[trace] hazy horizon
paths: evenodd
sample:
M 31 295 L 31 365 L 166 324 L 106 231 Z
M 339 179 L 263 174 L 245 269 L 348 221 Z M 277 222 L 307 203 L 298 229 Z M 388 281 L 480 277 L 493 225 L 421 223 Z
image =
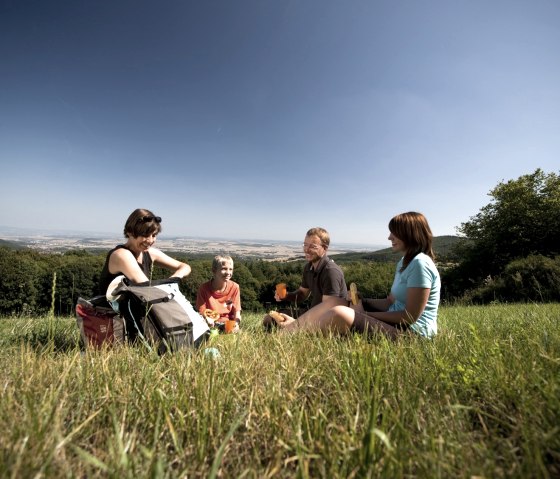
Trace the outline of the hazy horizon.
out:
M 51 229 L 27 227 L 15 227 L 7 225 L 0 225 L 0 236 L 11 237 L 26 236 L 35 237 L 33 236 L 80 238 L 85 240 L 91 238 L 121 241 L 125 241 L 120 233 L 110 232 L 57 229 Z M 214 236 L 176 235 L 166 235 L 164 230 L 158 238 L 158 241 L 163 241 L 177 239 L 182 239 L 226 241 L 245 243 L 255 242 L 277 244 L 292 244 L 296 245 L 301 244 L 303 238 L 295 239 L 253 238 Z M 351 242 L 340 242 L 336 241 L 331 238 L 331 246 L 350 246 L 356 248 L 368 248 L 383 249 L 390 246 L 390 241 L 386 244 L 382 244 Z

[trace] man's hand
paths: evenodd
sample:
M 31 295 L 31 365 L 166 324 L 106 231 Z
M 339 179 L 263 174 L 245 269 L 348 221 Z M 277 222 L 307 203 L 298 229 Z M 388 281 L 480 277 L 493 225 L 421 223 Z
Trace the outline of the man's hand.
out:
M 283 329 L 290 326 L 291 325 L 297 321 L 294 318 L 282 313 L 277 313 L 284 317 L 284 321 L 280 322 L 277 322 L 278 327 L 282 329 Z

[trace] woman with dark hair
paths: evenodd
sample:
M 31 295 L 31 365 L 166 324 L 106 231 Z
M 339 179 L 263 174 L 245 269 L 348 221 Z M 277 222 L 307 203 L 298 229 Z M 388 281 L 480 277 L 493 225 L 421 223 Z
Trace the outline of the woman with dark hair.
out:
M 190 266 L 172 258 L 153 246 L 157 236 L 161 231 L 161 217 L 155 215 L 148 209 L 136 209 L 129 216 L 124 227 L 124 235 L 127 240 L 125 244 L 118 245 L 108 253 L 100 278 L 99 287 L 99 293 L 104 295 L 111 282 L 118 276 L 123 275 L 135 284 L 151 280 L 152 268 L 154 264 L 164 267 L 172 272 L 171 277 L 182 278 L 190 274 L 191 270 Z
M 434 262 L 434 254 L 432 248 L 432 232 L 426 219 L 421 213 L 407 212 L 396 216 L 389 221 L 390 234 L 388 238 L 391 242 L 393 251 L 400 252 L 403 256 L 398 263 L 390 295 L 386 298 L 361 300 L 354 306 L 317 307 L 315 314 L 301 316 L 297 322 L 288 316 L 283 314 L 284 321 L 278 323 L 280 328 L 290 332 L 299 330 L 333 332 L 344 334 L 351 332 L 371 333 L 378 332 L 394 338 L 405 332 L 411 332 L 427 337 L 433 337 L 437 332 L 437 314 L 440 297 L 440 276 Z

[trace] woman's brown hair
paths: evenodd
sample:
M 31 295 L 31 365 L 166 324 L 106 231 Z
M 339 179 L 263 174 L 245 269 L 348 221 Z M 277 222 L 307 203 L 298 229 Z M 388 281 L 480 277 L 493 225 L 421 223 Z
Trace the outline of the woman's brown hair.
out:
M 155 215 L 150 210 L 144 209 L 136 209 L 131 213 L 126 222 L 124 228 L 124 235 L 126 239 L 130 236 L 136 238 L 141 236 L 146 237 L 154 234 L 158 234 L 162 231 L 161 222 L 161 217 Z
M 402 272 L 417 254 L 423 253 L 435 260 L 435 256 L 432 247 L 433 236 L 427 220 L 423 214 L 416 212 L 407 212 L 394 216 L 389 223 L 389 229 L 391 233 L 404 243 L 406 249 L 401 270 Z

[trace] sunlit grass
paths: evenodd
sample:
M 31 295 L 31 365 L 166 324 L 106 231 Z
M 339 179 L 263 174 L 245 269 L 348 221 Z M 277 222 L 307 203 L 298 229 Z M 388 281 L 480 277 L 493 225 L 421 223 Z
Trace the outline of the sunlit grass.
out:
M 360 337 L 328 338 L 304 335 L 282 336 L 260 332 L 260 315 L 245 314 L 242 334 L 217 337 L 209 346 L 219 349 L 220 357 L 215 361 L 202 350 L 159 357 L 139 347 L 81 353 L 74 319 L 30 318 L 0 318 L 0 429 L 0 477 L 252 477 L 546 477 L 560 475 L 560 305 L 497 305 L 484 307 L 442 307 L 439 336 L 432 341 L 413 338 L 391 343 L 383 339 L 367 341 Z

